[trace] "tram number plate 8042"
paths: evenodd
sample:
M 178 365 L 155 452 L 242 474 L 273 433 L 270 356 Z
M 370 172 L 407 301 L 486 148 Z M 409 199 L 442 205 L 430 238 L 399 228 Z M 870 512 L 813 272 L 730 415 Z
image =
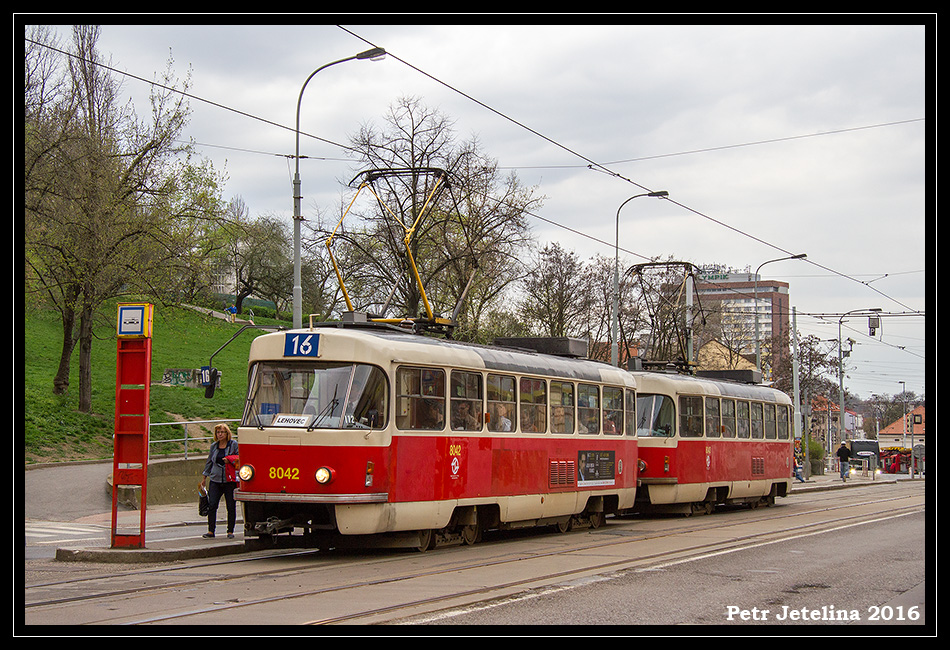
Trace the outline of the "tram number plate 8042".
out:
M 319 345 L 319 334 L 315 333 L 296 333 L 285 333 L 284 357 L 297 357 L 301 356 L 310 357 L 317 357 Z
M 299 480 L 299 469 L 292 467 L 269 467 L 268 476 L 270 479 L 293 480 Z

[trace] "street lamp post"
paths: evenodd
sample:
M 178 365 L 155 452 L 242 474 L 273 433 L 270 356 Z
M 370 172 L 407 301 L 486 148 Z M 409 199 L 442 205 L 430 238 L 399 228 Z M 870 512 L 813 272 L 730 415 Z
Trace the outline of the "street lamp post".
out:
M 615 242 L 615 264 L 612 294 L 611 350 L 611 364 L 616 367 L 619 366 L 619 350 L 618 343 L 619 321 L 619 219 L 621 208 L 633 199 L 645 196 L 661 198 L 668 197 L 668 191 L 662 190 L 635 195 L 625 200 L 620 206 L 617 211 L 616 219 Z
M 843 314 L 839 317 L 838 328 L 838 345 L 839 367 L 839 442 L 840 443 L 845 441 L 845 426 L 844 422 L 845 416 L 843 374 L 843 351 L 841 337 L 841 329 L 842 323 L 845 317 L 850 314 L 863 311 L 876 312 L 881 312 L 882 308 L 864 308 L 852 310 Z
M 312 72 L 305 81 L 299 93 L 296 111 L 296 119 L 295 136 L 296 140 L 295 155 L 295 173 L 293 183 L 294 219 L 294 276 L 293 299 L 293 327 L 299 329 L 302 325 L 302 294 L 300 236 L 301 222 L 303 218 L 301 214 L 301 187 L 299 171 L 300 111 L 301 103 L 304 91 L 310 80 L 320 71 L 337 64 L 352 60 L 379 60 L 387 55 L 384 49 L 376 47 L 355 55 L 326 64 Z
M 903 415 L 902 413 L 902 433 L 901 448 L 906 448 L 907 425 L 906 382 L 904 381 L 898 381 L 902 386 L 901 398 Z
M 759 273 L 762 267 L 769 263 L 786 260 L 797 259 L 803 259 L 807 257 L 807 254 L 803 253 L 766 261 L 759 265 L 756 271 L 754 281 L 753 321 L 753 331 L 755 348 L 756 364 L 756 370 L 761 372 L 761 364 L 759 338 L 757 288 Z

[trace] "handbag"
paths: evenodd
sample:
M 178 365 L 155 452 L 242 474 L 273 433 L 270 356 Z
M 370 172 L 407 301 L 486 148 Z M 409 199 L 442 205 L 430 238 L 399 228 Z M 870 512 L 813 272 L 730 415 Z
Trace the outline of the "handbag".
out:
M 202 487 L 199 491 L 199 497 L 198 508 L 199 516 L 206 517 L 208 514 L 209 507 L 207 490 Z
M 237 482 L 236 470 L 239 459 L 239 455 L 230 455 L 225 457 L 225 462 L 224 466 L 225 472 L 225 482 Z

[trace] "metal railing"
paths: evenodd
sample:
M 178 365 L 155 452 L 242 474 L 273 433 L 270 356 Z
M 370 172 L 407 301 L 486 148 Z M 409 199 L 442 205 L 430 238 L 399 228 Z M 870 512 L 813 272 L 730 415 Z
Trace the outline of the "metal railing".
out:
M 185 421 L 165 422 L 155 423 L 149 422 L 149 431 L 151 435 L 151 427 L 168 426 L 172 426 L 176 425 L 185 427 L 185 437 L 172 439 L 153 439 L 149 434 L 149 445 L 163 443 L 184 443 L 184 458 L 188 460 L 188 445 L 189 441 L 211 441 L 215 438 L 213 436 L 193 437 L 189 437 L 187 431 L 187 426 L 194 424 L 207 424 L 225 422 L 240 422 L 238 418 L 230 419 L 201 420 Z M 232 436 L 236 439 L 236 431 L 234 431 Z

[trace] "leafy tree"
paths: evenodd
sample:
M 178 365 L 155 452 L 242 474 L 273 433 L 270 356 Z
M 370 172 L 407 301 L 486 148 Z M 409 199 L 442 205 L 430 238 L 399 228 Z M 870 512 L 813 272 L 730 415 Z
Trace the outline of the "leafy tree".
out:
M 175 92 L 171 61 L 151 96 L 151 122 L 139 121 L 131 105 L 119 104 L 119 85 L 97 51 L 98 26 L 75 26 L 72 35 L 72 52 L 59 67 L 51 64 L 48 34 L 35 29 L 26 60 L 26 210 L 25 227 L 27 291 L 43 294 L 59 310 L 64 330 L 60 368 L 53 382 L 54 393 L 66 392 L 69 380 L 69 363 L 74 346 L 79 344 L 79 411 L 88 412 L 91 405 L 90 370 L 94 315 L 98 306 L 108 299 L 164 287 L 192 233 L 191 220 L 213 217 L 217 210 L 217 179 L 207 167 L 192 164 L 187 157 L 191 147 L 179 141 L 189 110 L 181 94 Z

